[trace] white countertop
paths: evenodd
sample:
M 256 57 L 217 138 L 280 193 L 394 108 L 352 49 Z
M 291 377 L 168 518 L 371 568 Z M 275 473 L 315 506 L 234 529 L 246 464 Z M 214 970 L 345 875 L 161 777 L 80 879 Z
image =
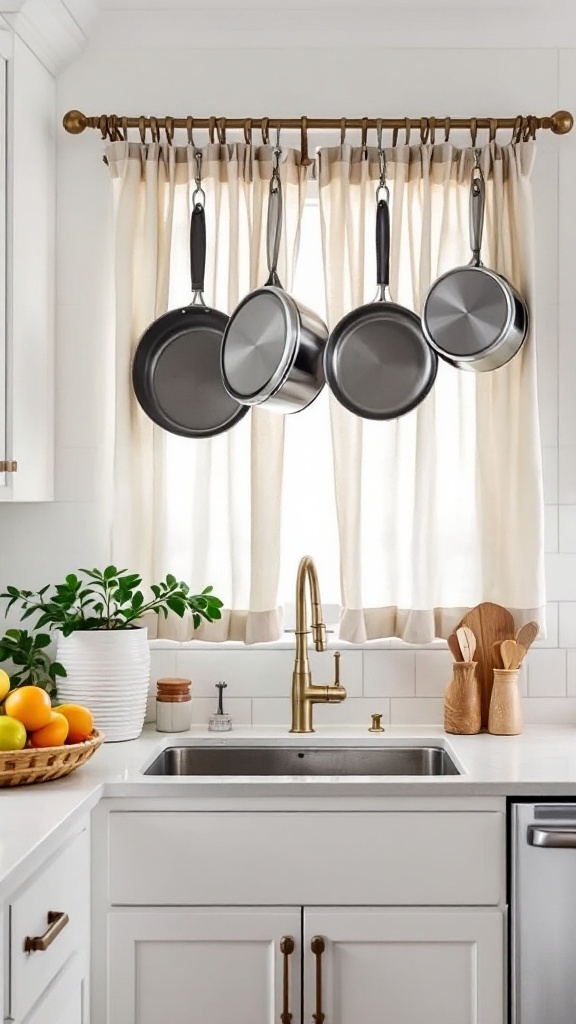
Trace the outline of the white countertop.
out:
M 311 737 L 291 736 L 284 727 L 243 727 L 226 734 L 211 733 L 204 727 L 194 727 L 187 733 L 162 734 L 147 726 L 139 740 L 102 746 L 88 763 L 64 779 L 37 785 L 0 790 L 0 898 L 23 868 L 33 869 L 35 858 L 48 841 L 55 842 L 64 827 L 93 808 L 103 796 L 153 800 L 183 798 L 200 800 L 202 805 L 229 806 L 231 800 L 253 807 L 256 801 L 265 799 L 268 808 L 288 797 L 330 801 L 343 800 L 348 807 L 354 799 L 362 798 L 519 796 L 576 798 L 576 727 L 529 726 L 520 737 L 473 736 L 447 736 L 440 727 L 388 727 L 382 735 L 370 735 L 364 727 L 320 727 Z M 321 746 L 328 745 L 440 745 L 446 749 L 463 773 L 457 776 L 281 777 L 225 777 L 179 778 L 144 776 L 142 771 L 163 747 L 183 743 L 197 744 Z

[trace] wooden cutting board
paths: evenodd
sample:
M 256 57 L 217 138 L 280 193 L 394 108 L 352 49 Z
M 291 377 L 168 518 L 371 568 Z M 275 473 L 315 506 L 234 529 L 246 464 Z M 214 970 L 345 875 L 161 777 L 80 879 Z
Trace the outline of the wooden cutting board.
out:
M 470 628 L 476 637 L 477 645 L 474 659 L 477 663 L 476 673 L 480 683 L 482 726 L 487 727 L 488 723 L 488 714 L 493 682 L 493 670 L 495 666 L 492 647 L 494 642 L 514 636 L 514 620 L 510 612 L 502 606 L 489 602 L 485 602 L 468 611 L 457 627 L 466 626 Z

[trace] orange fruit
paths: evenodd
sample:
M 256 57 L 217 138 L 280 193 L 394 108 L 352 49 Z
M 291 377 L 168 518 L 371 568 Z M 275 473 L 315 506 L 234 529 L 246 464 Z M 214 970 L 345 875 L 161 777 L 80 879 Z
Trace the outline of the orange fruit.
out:
M 4 705 L 6 715 L 20 721 L 28 731 L 34 731 L 43 727 L 49 722 L 52 711 L 50 699 L 47 693 L 38 686 L 24 686 L 11 691 L 6 698 Z
M 49 722 L 39 729 L 32 731 L 30 738 L 32 747 L 45 747 L 60 746 L 65 743 L 68 732 L 68 721 L 64 716 L 55 711 L 51 711 L 51 716 Z
M 54 709 L 68 720 L 69 730 L 65 743 L 70 744 L 82 742 L 90 736 L 94 727 L 94 721 L 92 713 L 84 706 L 73 704 L 65 704 Z

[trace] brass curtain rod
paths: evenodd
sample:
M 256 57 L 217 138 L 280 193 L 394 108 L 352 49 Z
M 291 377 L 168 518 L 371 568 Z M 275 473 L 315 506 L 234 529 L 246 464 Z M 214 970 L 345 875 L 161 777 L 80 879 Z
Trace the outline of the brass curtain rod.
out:
M 203 118 L 183 117 L 128 117 L 111 114 L 88 116 L 77 110 L 69 110 L 63 118 L 63 126 L 70 134 L 80 134 L 87 128 L 100 130 L 104 138 L 122 139 L 128 129 L 139 129 L 142 137 L 148 128 L 154 137 L 159 139 L 159 131 L 163 128 L 170 142 L 175 129 L 187 129 L 190 140 L 194 129 L 208 129 L 212 139 L 216 133 L 219 141 L 225 141 L 226 129 L 243 129 L 246 141 L 251 139 L 252 129 L 260 129 L 267 142 L 270 130 L 283 129 L 301 129 L 303 144 L 309 130 L 324 129 L 339 129 L 343 138 L 347 129 L 361 129 L 364 144 L 368 130 L 394 130 L 396 139 L 399 131 L 404 130 L 408 138 L 411 128 L 420 131 L 422 141 L 434 141 L 435 129 L 444 130 L 446 139 L 452 129 L 465 129 L 471 132 L 474 145 L 478 129 L 489 129 L 491 139 L 497 130 L 511 129 L 515 140 L 534 137 L 537 130 L 551 130 L 554 134 L 563 135 L 571 132 L 574 122 L 573 114 L 562 109 L 549 116 L 537 117 L 533 115 L 504 118 L 452 118 L 448 117 L 402 118 L 266 118 L 233 118 L 217 117 Z

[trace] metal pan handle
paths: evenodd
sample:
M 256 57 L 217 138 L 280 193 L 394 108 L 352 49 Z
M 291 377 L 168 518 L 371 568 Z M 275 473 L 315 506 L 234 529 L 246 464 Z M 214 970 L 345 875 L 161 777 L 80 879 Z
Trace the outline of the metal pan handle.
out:
M 191 280 L 193 295 L 193 302 L 199 302 L 204 305 L 202 295 L 204 288 L 205 267 L 206 259 L 206 227 L 204 206 L 200 203 L 195 203 L 191 219 L 190 236 L 190 254 Z
M 277 272 L 282 226 L 283 203 L 281 185 L 279 175 L 272 177 L 270 187 L 267 226 L 267 261 L 269 276 L 264 285 L 268 286 L 273 285 L 282 288 Z
M 379 299 L 385 300 L 385 290 L 388 286 L 389 282 L 390 240 L 390 226 L 389 207 L 386 199 L 380 198 L 377 204 L 376 231 L 376 253 L 377 275 L 377 283 L 379 287 Z
M 485 185 L 483 175 L 479 167 L 473 167 L 470 192 L 469 217 L 470 245 L 473 257 L 470 265 L 478 267 L 482 266 L 480 255 L 481 250 L 485 204 Z

